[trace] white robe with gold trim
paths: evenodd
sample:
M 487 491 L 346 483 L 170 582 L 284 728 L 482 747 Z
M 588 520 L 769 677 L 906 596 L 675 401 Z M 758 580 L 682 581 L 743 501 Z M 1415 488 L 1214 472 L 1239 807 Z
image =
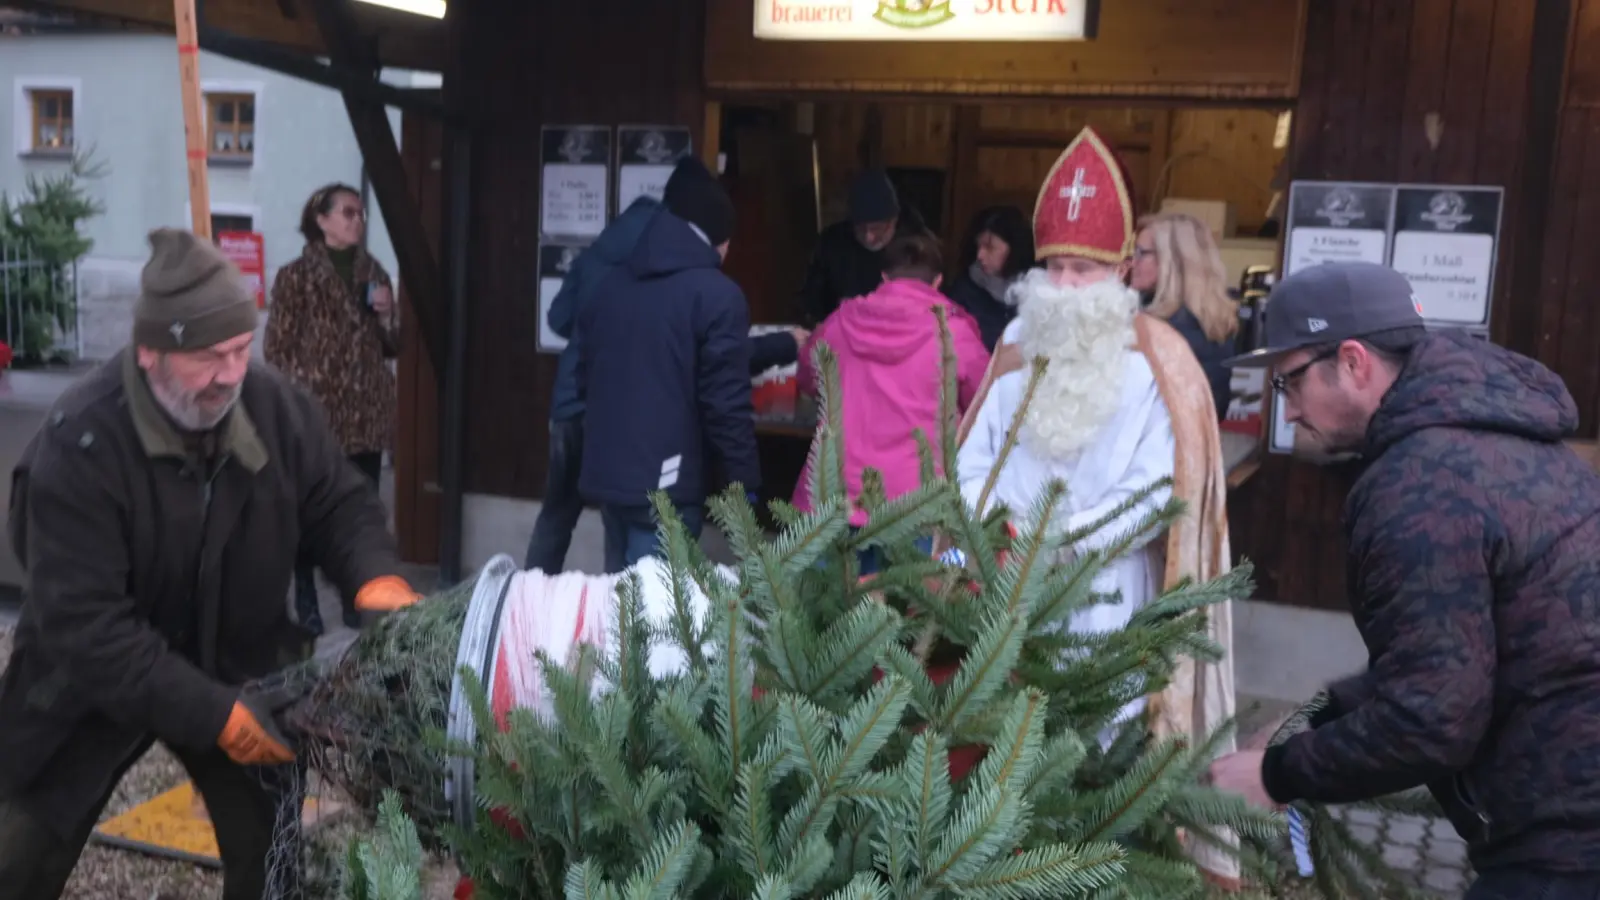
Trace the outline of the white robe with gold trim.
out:
M 1116 410 L 1084 447 L 1066 459 L 1041 458 L 1020 439 L 1008 456 L 988 501 L 988 509 L 1002 503 L 1010 509 L 1017 528 L 1027 528 L 1026 518 L 1048 481 L 1060 478 L 1069 492 L 1054 512 L 1051 531 L 1059 533 L 1086 527 L 1103 518 L 1152 483 L 1173 476 L 1175 452 L 1172 424 L 1146 355 L 1132 348 L 1122 356 L 1125 369 Z M 1099 603 L 1075 613 L 1069 627 L 1076 633 L 1110 632 L 1124 627 L 1138 609 L 1160 594 L 1162 586 L 1165 555 L 1158 533 L 1149 535 L 1125 555 L 1107 564 L 1093 582 L 1096 593 L 1121 596 L 1121 603 Z M 995 378 L 958 453 L 961 492 L 969 507 L 975 507 L 1026 392 L 1030 371 L 1025 368 Z M 1166 488 L 1150 493 L 1144 501 L 1075 546 L 1081 551 L 1109 546 L 1166 503 L 1171 493 Z M 1143 697 L 1126 707 L 1119 720 L 1137 714 L 1146 704 Z M 1012 342 L 1017 323 L 1013 322 L 1004 339 Z

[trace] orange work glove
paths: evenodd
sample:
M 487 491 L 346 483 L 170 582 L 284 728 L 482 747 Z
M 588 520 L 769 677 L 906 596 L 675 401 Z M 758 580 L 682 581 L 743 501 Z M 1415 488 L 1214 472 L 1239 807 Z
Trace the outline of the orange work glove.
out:
M 217 744 L 233 761 L 242 765 L 276 765 L 292 762 L 295 755 L 288 745 L 288 741 L 277 728 L 270 715 L 257 716 L 243 697 L 234 704 Z
M 355 608 L 364 612 L 391 612 L 414 604 L 421 599 L 421 595 L 412 590 L 405 580 L 398 576 L 388 575 L 379 577 L 368 582 L 358 592 L 355 599 Z

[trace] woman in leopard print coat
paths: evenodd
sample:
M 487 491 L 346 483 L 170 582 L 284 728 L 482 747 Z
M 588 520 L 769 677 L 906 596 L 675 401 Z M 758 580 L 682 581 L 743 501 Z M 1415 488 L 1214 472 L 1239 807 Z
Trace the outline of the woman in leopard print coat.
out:
M 390 446 L 397 400 L 395 379 L 387 363 L 398 344 L 397 310 L 389 274 L 361 247 L 366 221 L 360 193 L 346 184 L 331 184 L 312 194 L 303 211 L 300 228 L 307 241 L 300 258 L 280 268 L 274 280 L 264 346 L 265 358 L 319 400 L 349 459 L 377 485 L 383 452 Z M 301 624 L 314 632 L 322 631 L 311 568 L 304 564 L 297 571 L 297 603 Z M 348 625 L 360 624 L 349 606 L 344 617 Z

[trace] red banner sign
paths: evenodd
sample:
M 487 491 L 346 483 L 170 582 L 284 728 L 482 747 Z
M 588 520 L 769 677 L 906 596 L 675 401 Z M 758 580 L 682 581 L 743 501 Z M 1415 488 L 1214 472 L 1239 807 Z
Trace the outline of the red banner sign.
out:
M 238 268 L 243 276 L 245 285 L 256 297 L 258 308 L 265 308 L 265 278 L 264 238 L 260 233 L 250 232 L 225 231 L 217 234 L 216 238 L 219 248 Z

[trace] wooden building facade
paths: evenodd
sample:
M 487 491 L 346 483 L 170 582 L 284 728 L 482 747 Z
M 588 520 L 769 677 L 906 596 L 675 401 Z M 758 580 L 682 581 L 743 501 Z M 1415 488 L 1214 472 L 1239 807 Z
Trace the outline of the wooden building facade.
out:
M 462 526 L 489 503 L 533 501 L 542 490 L 554 356 L 538 353 L 539 129 L 546 124 L 673 124 L 689 127 L 698 150 L 714 161 L 739 109 L 762 107 L 816 136 L 826 200 L 857 161 L 945 173 L 943 229 L 951 237 L 975 203 L 1032 197 L 1039 159 L 1047 166 L 1077 126 L 1088 120 L 1115 132 L 1141 192 L 1227 198 L 1247 230 L 1266 218 L 1271 193 L 1297 178 L 1503 185 L 1506 191 L 1490 338 L 1549 365 L 1565 378 L 1583 413 L 1582 437 L 1594 439 L 1600 415 L 1600 320 L 1589 288 L 1600 279 L 1600 255 L 1584 251 L 1600 226 L 1600 61 L 1584 62 L 1574 49 L 1600 34 L 1600 0 L 1119 0 L 1099 3 L 1098 33 L 1089 41 L 1042 44 L 760 42 L 752 36 L 752 0 L 452 0 L 439 41 L 365 23 L 364 41 L 345 42 L 345 62 L 365 48 L 392 65 L 423 45 L 444 71 L 443 114 L 407 111 L 401 176 L 373 170 L 381 204 L 402 192 L 416 219 L 396 250 L 439 263 L 412 267 L 432 283 L 404 285 L 406 310 L 419 312 L 402 357 L 402 429 L 396 452 L 398 517 L 408 555 L 427 562 L 443 547 L 447 573 L 463 556 Z M 1334 472 L 1279 456 L 1265 456 L 1258 472 L 1229 498 L 1235 551 L 1255 562 L 1261 599 L 1336 609 L 1345 605 L 1339 512 L 1346 486 Z M 277 0 L 284 22 L 260 23 L 272 5 L 215 0 L 219 26 L 235 6 L 236 30 L 267 34 L 301 55 L 330 43 L 326 7 L 361 6 L 345 0 Z M 780 314 L 783 280 L 746 287 L 757 319 Z M 118 16 L 114 0 L 61 0 L 48 4 Z M 151 10 L 131 18 L 162 26 L 159 2 L 139 0 Z M 500 535 L 500 551 L 518 552 L 526 532 Z M 1284 111 L 1291 112 L 1292 133 L 1278 134 Z

